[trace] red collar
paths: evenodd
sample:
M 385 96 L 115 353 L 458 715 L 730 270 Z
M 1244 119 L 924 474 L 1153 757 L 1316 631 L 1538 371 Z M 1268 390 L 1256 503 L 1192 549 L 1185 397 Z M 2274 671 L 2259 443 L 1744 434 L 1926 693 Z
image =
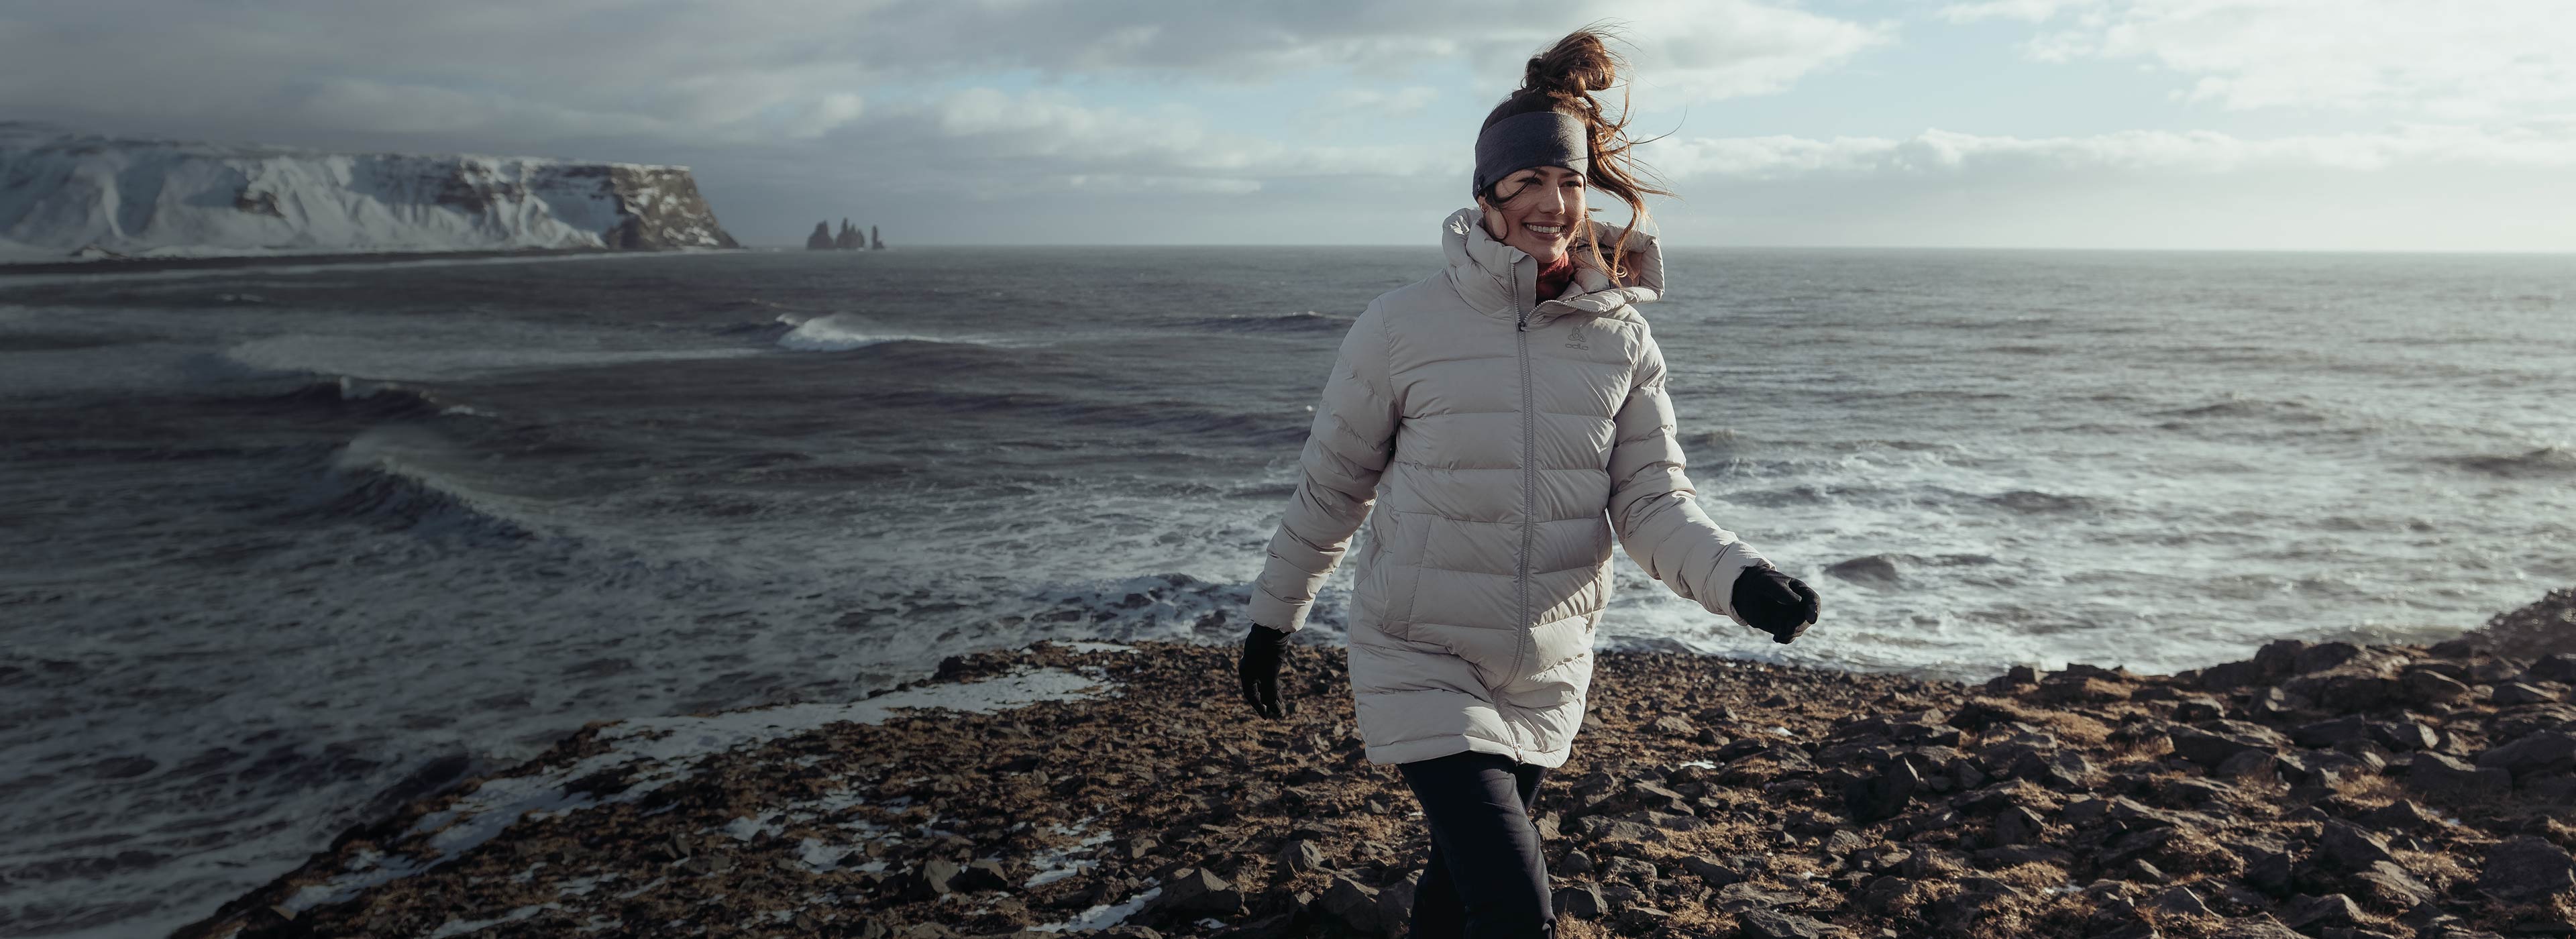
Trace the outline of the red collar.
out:
M 1576 268 L 1572 252 L 1568 251 L 1559 255 L 1555 262 L 1541 267 L 1536 280 L 1536 301 L 1541 303 L 1558 298 L 1573 280 Z

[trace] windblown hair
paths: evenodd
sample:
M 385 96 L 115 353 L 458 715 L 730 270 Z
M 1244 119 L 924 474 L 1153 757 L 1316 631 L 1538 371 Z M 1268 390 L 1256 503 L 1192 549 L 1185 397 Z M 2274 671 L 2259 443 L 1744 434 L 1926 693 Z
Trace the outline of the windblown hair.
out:
M 1627 282 L 1623 261 L 1629 236 L 1645 227 L 1650 217 L 1643 196 L 1674 194 L 1654 183 L 1652 173 L 1629 152 L 1638 142 L 1628 136 L 1628 92 L 1620 77 L 1629 70 L 1625 61 L 1608 47 L 1606 30 L 1586 26 L 1570 33 L 1527 61 L 1521 86 L 1488 114 L 1484 127 L 1522 113 L 1560 111 L 1580 117 L 1588 127 L 1590 171 L 1586 174 L 1586 184 L 1624 202 L 1632 211 L 1632 221 L 1619 234 L 1608 258 L 1604 259 L 1597 241 L 1589 242 L 1591 261 L 1616 282 Z M 1621 102 L 1615 117 L 1592 94 L 1616 85 L 1621 88 Z M 1496 194 L 1490 186 L 1484 195 L 1492 201 Z

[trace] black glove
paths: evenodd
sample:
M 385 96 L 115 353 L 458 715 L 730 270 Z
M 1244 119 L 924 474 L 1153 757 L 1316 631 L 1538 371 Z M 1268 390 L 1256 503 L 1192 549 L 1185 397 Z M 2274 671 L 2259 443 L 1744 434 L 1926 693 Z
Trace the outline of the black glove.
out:
M 1816 621 L 1820 604 L 1817 594 L 1804 583 L 1765 563 L 1761 566 L 1744 569 L 1732 589 L 1731 602 L 1737 613 L 1756 628 L 1772 635 L 1777 643 L 1791 643 Z
M 1294 701 L 1282 701 L 1278 680 L 1281 663 L 1287 646 L 1288 633 L 1255 623 L 1246 637 L 1237 668 L 1244 698 L 1257 715 L 1278 719 L 1294 713 Z

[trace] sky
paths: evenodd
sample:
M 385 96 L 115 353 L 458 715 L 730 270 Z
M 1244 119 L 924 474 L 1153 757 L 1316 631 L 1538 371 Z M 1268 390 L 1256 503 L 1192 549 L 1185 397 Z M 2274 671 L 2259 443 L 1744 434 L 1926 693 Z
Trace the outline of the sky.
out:
M 863 0 L 447 0 L 434 4 L 369 0 L 0 1 L 0 116 L 107 134 L 361 150 L 478 153 L 689 165 L 724 225 L 748 245 L 797 245 L 820 219 L 879 226 L 889 244 L 1436 244 L 1439 220 L 1466 204 L 1474 135 L 1485 112 L 1516 86 L 1522 61 L 1574 27 L 1607 26 L 1634 68 L 1625 90 L 1642 157 L 1678 196 L 1650 204 L 1657 232 L 1673 246 L 1864 246 L 2571 252 L 2576 241 L 2576 0 L 1654 0 L 1455 3 L 1406 0 L 945 0 L 896 4 Z

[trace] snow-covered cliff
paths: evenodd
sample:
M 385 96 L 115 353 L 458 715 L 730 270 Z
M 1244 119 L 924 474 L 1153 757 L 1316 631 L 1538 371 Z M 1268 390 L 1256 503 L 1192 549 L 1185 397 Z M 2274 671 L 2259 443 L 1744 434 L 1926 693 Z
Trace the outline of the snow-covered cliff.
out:
M 738 246 L 718 224 L 686 167 L 462 155 L 343 153 L 273 147 L 112 138 L 75 134 L 45 125 L 0 122 L 0 255 L 22 260 L 57 258 L 86 249 L 147 256 L 370 251 L 425 251 L 600 247 L 643 249 Z

